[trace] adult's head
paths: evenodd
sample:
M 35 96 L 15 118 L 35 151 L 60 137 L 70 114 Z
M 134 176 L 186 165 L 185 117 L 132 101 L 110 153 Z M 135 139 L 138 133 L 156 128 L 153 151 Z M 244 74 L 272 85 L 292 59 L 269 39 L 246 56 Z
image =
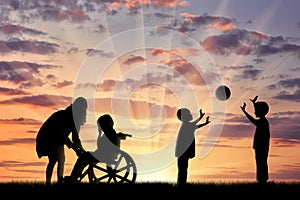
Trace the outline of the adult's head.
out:
M 72 107 L 73 117 L 77 125 L 82 125 L 86 122 L 87 106 L 87 100 L 83 97 L 79 97 L 75 99 L 72 105 Z

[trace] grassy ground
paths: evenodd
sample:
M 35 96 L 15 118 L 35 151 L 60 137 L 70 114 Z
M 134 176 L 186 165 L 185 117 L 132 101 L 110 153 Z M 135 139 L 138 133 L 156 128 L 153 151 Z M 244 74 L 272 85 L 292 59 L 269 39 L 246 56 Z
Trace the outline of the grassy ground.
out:
M 43 196 L 48 198 L 61 197 L 65 198 L 64 196 L 77 199 L 82 196 L 86 195 L 95 198 L 104 196 L 114 198 L 112 199 L 121 198 L 128 198 L 132 199 L 139 198 L 154 198 L 177 197 L 184 198 L 184 195 L 187 195 L 187 198 L 203 198 L 203 195 L 206 195 L 222 197 L 239 198 L 254 197 L 258 198 L 266 196 L 267 197 L 280 197 L 277 195 L 284 195 L 283 198 L 293 197 L 300 194 L 300 183 L 281 183 L 271 182 L 264 184 L 259 184 L 255 182 L 221 183 L 189 183 L 183 186 L 179 186 L 175 184 L 165 183 L 145 183 L 123 184 L 110 184 L 106 183 L 92 184 L 88 183 L 72 184 L 53 184 L 47 187 L 44 183 L 32 182 L 11 182 L 7 183 L 0 183 L 0 191 L 3 196 L 15 197 L 32 197 L 36 196 L 41 197 Z

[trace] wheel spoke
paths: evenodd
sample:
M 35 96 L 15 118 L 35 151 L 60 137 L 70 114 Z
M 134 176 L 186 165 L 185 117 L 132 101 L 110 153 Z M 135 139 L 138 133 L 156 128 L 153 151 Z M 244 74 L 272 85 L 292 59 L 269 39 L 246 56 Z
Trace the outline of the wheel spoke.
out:
M 96 180 L 97 182 L 105 179 L 110 176 L 107 174 L 105 175 L 104 175 L 100 177 L 96 178 L 95 182 Z
M 105 182 L 109 183 L 113 182 L 118 183 L 134 183 L 136 178 L 136 166 L 134 161 L 130 155 L 123 151 L 120 151 L 120 152 L 117 159 L 112 163 L 105 163 L 101 162 L 92 164 L 90 164 L 90 168 L 83 173 L 82 177 L 86 176 L 87 173 L 88 175 L 89 181 L 92 183 L 101 182 Z

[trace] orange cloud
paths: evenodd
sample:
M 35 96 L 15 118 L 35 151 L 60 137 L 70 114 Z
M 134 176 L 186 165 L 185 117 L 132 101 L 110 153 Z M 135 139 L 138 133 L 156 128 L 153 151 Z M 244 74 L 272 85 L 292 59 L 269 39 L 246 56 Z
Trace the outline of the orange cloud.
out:
M 186 6 L 187 4 L 187 2 L 181 2 L 178 0 L 152 0 L 151 4 L 157 6 L 172 7 L 176 7 L 177 5 L 182 6 Z
M 237 27 L 233 24 L 231 23 L 229 23 L 223 24 L 218 21 L 215 22 L 211 25 L 215 28 L 219 29 L 223 31 L 234 29 Z

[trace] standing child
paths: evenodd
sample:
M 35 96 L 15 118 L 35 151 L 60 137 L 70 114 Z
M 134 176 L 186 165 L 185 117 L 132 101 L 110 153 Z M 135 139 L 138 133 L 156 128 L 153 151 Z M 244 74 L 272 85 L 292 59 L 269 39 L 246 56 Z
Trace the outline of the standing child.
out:
M 182 108 L 177 111 L 177 116 L 178 118 L 182 123 L 178 133 L 176 144 L 175 155 L 178 159 L 177 160 L 178 173 L 177 178 L 177 184 L 185 184 L 187 180 L 188 168 L 188 163 L 189 159 L 195 157 L 195 130 L 210 123 L 209 118 L 209 117 L 206 118 L 206 122 L 202 124 L 198 124 L 198 122 L 202 119 L 205 114 L 206 113 L 202 113 L 202 109 L 200 109 L 200 114 L 199 118 L 193 121 L 192 122 L 193 118 L 191 114 L 189 109 L 185 108 Z
M 266 115 L 269 111 L 269 107 L 267 103 L 263 101 L 256 101 L 258 97 L 257 95 L 254 99 L 250 99 L 250 100 L 253 104 L 254 108 L 254 112 L 257 118 L 259 119 L 254 119 L 251 115 L 247 113 L 246 108 L 246 104 L 245 102 L 241 108 L 242 110 L 246 116 L 256 127 L 255 134 L 254 132 L 253 149 L 255 150 L 256 170 L 256 179 L 259 183 L 263 183 L 267 182 L 269 178 L 268 171 L 268 162 L 267 162 L 269 150 L 270 140 L 270 130 L 269 123 L 266 117 Z

